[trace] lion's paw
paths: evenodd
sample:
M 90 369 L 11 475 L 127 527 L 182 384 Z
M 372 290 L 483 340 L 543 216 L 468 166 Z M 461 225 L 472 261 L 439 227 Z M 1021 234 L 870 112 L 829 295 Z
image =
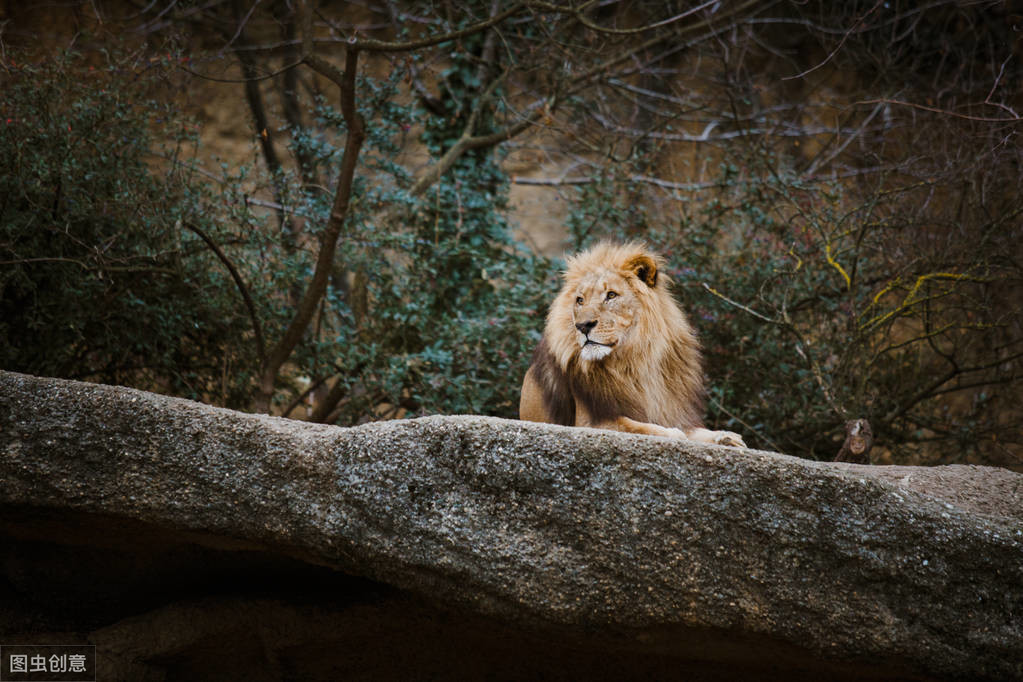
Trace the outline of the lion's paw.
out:
M 733 432 L 725 431 L 716 431 L 714 434 L 714 443 L 725 446 L 746 448 L 747 447 L 741 436 Z

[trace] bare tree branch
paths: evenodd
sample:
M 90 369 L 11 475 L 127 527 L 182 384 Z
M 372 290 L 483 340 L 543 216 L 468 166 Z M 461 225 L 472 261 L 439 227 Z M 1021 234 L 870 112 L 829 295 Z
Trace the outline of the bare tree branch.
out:
M 525 10 L 529 3 L 519 2 L 486 20 L 471 25 L 459 30 L 453 31 L 440 35 L 427 37 L 422 39 L 402 42 L 396 41 L 384 41 L 369 39 L 359 39 L 351 36 L 346 40 L 349 46 L 360 51 L 373 52 L 408 52 L 463 38 L 484 31 Z
M 347 219 L 358 158 L 366 135 L 365 124 L 356 107 L 356 77 L 358 66 L 359 49 L 350 46 L 347 50 L 344 71 L 313 55 L 311 38 L 312 8 L 307 0 L 303 7 L 303 61 L 335 82 L 339 86 L 341 110 L 348 129 L 334 201 L 326 226 L 320 238 L 320 248 L 311 280 L 291 322 L 278 342 L 269 353 L 260 373 L 259 390 L 256 406 L 259 411 L 269 411 L 277 374 L 305 333 L 327 288 L 339 237 Z
M 552 12 L 571 15 L 586 27 L 599 33 L 614 35 L 633 35 L 646 32 L 672 24 L 703 10 L 720 4 L 720 0 L 709 0 L 701 4 L 690 8 L 678 14 L 660 21 L 653 22 L 642 26 L 628 29 L 618 29 L 601 26 L 590 20 L 586 15 L 586 11 L 594 2 L 589 2 L 578 8 L 566 7 L 545 2 L 533 2 L 532 6 Z
M 988 123 L 1018 123 L 1023 122 L 1023 118 L 1011 111 L 1014 116 L 997 118 L 991 117 L 975 116 L 921 104 L 886 98 L 859 101 L 857 104 L 886 104 L 899 106 L 903 106 L 966 120 Z M 1006 107 L 989 102 L 984 103 L 990 106 Z
M 201 238 L 214 253 L 228 271 L 236 285 L 248 311 L 253 329 L 257 350 L 257 355 L 261 366 L 266 360 L 266 351 L 264 338 L 261 326 L 254 302 L 244 281 L 237 269 L 217 243 L 199 227 L 192 223 L 179 221 L 179 225 L 185 227 Z

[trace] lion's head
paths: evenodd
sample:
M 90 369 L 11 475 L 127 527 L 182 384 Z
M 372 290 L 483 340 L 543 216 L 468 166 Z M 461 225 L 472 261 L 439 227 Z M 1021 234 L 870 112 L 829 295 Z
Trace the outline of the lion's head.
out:
M 618 244 L 602 243 L 568 260 L 564 278 L 564 285 L 551 308 L 547 328 L 552 351 L 563 368 L 574 360 L 584 364 L 634 362 L 640 353 L 647 358 L 659 355 L 670 335 L 680 332 L 689 334 L 689 326 L 668 291 L 669 280 L 661 271 L 662 259 L 639 243 Z

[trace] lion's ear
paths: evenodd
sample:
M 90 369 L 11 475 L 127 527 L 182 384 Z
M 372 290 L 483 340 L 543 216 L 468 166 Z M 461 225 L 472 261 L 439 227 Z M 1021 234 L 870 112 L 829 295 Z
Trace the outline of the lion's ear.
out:
M 654 260 L 648 255 L 640 255 L 632 259 L 626 266 L 629 271 L 634 272 L 639 279 L 652 288 L 656 285 L 658 274 L 657 266 Z

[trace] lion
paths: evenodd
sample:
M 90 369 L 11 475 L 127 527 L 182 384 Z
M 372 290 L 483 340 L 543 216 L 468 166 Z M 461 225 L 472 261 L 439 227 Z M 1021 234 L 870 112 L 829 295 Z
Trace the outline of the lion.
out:
M 522 384 L 519 412 L 521 420 L 607 429 L 740 447 L 746 447 L 738 433 L 705 429 L 702 422 L 704 391 L 700 345 L 686 317 L 670 293 L 670 280 L 662 271 L 663 259 L 640 242 L 618 244 L 603 242 L 568 259 L 563 286 L 550 307 L 543 334 Z

